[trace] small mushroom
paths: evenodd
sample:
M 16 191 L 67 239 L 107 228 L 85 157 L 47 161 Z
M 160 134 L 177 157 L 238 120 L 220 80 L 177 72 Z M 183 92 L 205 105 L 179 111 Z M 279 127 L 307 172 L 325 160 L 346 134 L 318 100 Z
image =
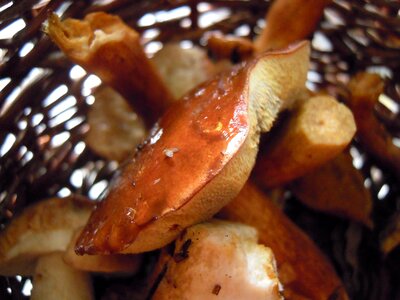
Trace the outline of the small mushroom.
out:
M 70 197 L 61 199 L 55 198 L 48 199 L 33 205 L 27 208 L 17 217 L 13 219 L 0 236 L 0 274 L 4 276 L 23 275 L 31 275 L 35 269 L 36 260 L 40 257 L 56 251 L 65 251 L 71 239 L 75 229 L 83 226 L 86 222 L 94 206 L 94 203 L 84 198 L 76 197 Z
M 77 242 L 76 251 L 80 254 L 137 253 L 153 250 L 164 246 L 175 239 L 184 228 L 208 219 L 239 193 L 253 167 L 258 149 L 260 133 L 270 130 L 284 102 L 293 100 L 303 91 L 308 67 L 309 47 L 307 43 L 300 43 L 282 51 L 266 53 L 247 63 L 236 68 L 230 73 L 223 73 L 190 93 L 168 110 L 153 129 L 145 144 L 132 160 L 125 165 L 105 200 L 98 205 Z M 180 149 L 173 158 L 165 157 L 164 150 L 172 146 Z
M 218 295 L 217 299 L 267 299 L 272 300 L 281 299 L 275 261 L 272 251 L 267 247 L 257 244 L 257 232 L 255 228 L 243 224 L 216 220 L 189 227 L 176 242 L 174 254 L 167 265 L 167 269 L 153 296 L 152 300 L 171 299 L 211 299 Z
M 93 202 L 81 197 L 69 197 L 64 199 L 52 198 L 35 204 L 25 209 L 20 215 L 13 219 L 0 236 L 0 274 L 4 276 L 13 276 L 18 275 L 33 276 L 33 282 L 32 299 L 36 300 L 51 299 L 93 299 L 92 289 L 89 274 L 73 269 L 64 263 L 62 255 L 70 241 L 75 229 L 83 225 L 87 220 L 94 206 Z

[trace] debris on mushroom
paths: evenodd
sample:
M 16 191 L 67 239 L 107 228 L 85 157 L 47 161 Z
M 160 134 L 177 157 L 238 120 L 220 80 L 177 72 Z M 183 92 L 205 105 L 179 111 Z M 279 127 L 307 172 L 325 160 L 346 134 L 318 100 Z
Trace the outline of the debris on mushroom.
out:
M 94 92 L 95 103 L 90 106 L 87 117 L 87 121 L 89 125 L 89 130 L 85 137 L 85 141 L 90 148 L 99 155 L 110 160 L 114 160 L 121 162 L 127 158 L 134 150 L 138 144 L 144 140 L 146 132 L 144 123 L 141 118 L 137 115 L 120 95 L 112 89 L 106 86 L 102 86 Z
M 230 73 L 223 73 L 190 93 L 168 110 L 156 125 L 147 141 L 132 161 L 126 164 L 105 200 L 98 205 L 78 241 L 76 250 L 80 254 L 101 254 L 121 252 L 136 253 L 160 248 L 175 239 L 184 228 L 208 219 L 233 198 L 237 195 L 247 179 L 254 164 L 257 152 L 260 133 L 270 130 L 283 102 L 297 97 L 304 89 L 308 65 L 309 47 L 307 43 L 300 43 L 283 51 L 267 53 L 243 66 L 239 66 Z M 167 159 L 163 151 L 171 145 L 179 149 L 179 159 Z
M 215 70 L 213 64 L 207 56 L 206 52 L 201 48 L 197 46 L 194 46 L 190 48 L 182 48 L 178 43 L 170 43 L 164 45 L 162 49 L 156 53 L 152 59 L 151 59 L 166 85 L 170 90 L 175 99 L 179 99 L 188 92 L 200 84 L 211 78 L 215 74 Z
M 293 43 L 308 38 L 315 30 L 323 14 L 324 8 L 333 0 L 312 0 L 308 1 L 296 0 L 278 0 L 274 1 L 265 18 L 267 24 L 255 42 L 255 47 L 258 52 L 263 52 L 267 50 L 274 49 L 284 48 Z
M 103 12 L 96 12 L 86 15 L 85 20 L 67 19 L 61 22 L 56 14 L 50 15 L 48 27 L 44 29 L 51 38 L 71 60 L 82 66 L 86 70 L 95 74 L 121 94 L 144 119 L 149 127 L 159 118 L 164 110 L 173 102 L 174 98 L 153 65 L 144 52 L 140 43 L 140 36 L 136 31 L 127 25 L 117 16 L 107 14 Z
M 381 122 L 377 118 L 374 112 L 374 108 L 378 100 L 379 96 L 384 91 L 384 83 L 379 75 L 370 73 L 363 72 L 358 74 L 350 81 L 349 86 L 350 94 L 349 105 L 353 112 L 357 126 L 357 137 L 364 148 L 373 156 L 388 168 L 393 170 L 400 179 L 400 149 L 393 144 L 392 136 L 387 131 Z
M 171 259 L 167 264 L 167 269 L 156 290 L 152 299 L 210 299 L 217 295 L 219 299 L 281 299 L 280 288 L 275 262 L 272 251 L 264 246 L 257 244 L 257 232 L 254 228 L 242 224 L 222 221 L 214 220 L 190 227 L 175 241 L 175 249 Z
M 92 255 L 80 256 L 75 253 L 75 244 L 78 237 L 82 230 L 80 227 L 75 233 L 63 255 L 64 262 L 75 269 L 88 272 L 113 274 L 128 274 L 132 275 L 138 272 L 142 264 L 142 256 L 137 254 L 136 255 L 130 254 L 97 255 Z
M 261 186 L 270 188 L 279 186 L 287 183 L 298 177 L 302 176 L 340 154 L 348 145 L 351 141 L 356 131 L 356 127 L 352 113 L 345 105 L 341 104 L 331 97 L 319 95 L 299 103 L 290 116 L 288 121 L 283 126 L 273 133 L 263 146 L 264 151 L 261 152 L 254 171 L 255 177 L 257 181 Z
M 90 276 L 88 273 L 77 270 L 67 265 L 63 260 L 61 252 L 54 252 L 39 258 L 33 276 L 33 288 L 31 294 L 31 300 L 38 300 L 70 299 L 79 300 L 89 300 L 94 299 L 94 295 Z
M 171 158 L 175 155 L 173 154 L 179 151 L 179 148 L 165 148 L 163 152 L 164 152 L 165 156 Z
M 364 185 L 364 179 L 362 175 L 353 165 L 351 155 L 347 152 L 345 152 L 323 166 L 296 180 L 290 184 L 290 189 L 299 200 L 306 205 L 314 209 L 325 212 L 348 218 L 356 222 L 360 222 L 370 228 L 374 227 L 370 216 L 372 209 L 372 198 L 371 193 Z
M 290 220 L 283 213 L 278 207 L 252 184 L 247 183 L 237 197 L 221 210 L 218 217 L 228 220 L 245 224 L 257 228 L 259 235 L 259 242 L 272 250 L 276 259 L 277 263 L 279 278 L 284 287 L 284 295 L 285 299 L 313 299 L 317 300 L 336 299 L 349 299 L 341 281 L 337 275 L 333 267 L 327 259 L 321 252 L 310 238 Z
M 17 215 L 0 235 L 0 274 L 4 276 L 27 275 L 31 275 L 35 269 L 36 260 L 40 257 L 56 251 L 65 251 L 70 241 L 75 230 L 86 223 L 94 206 L 93 202 L 81 197 L 70 197 L 62 199 L 52 198 L 35 204 L 27 208 L 18 217 Z

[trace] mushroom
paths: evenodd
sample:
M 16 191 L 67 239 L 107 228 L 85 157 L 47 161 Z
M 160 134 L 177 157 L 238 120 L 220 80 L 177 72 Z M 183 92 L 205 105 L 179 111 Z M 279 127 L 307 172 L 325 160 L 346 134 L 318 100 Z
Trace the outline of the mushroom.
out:
M 278 0 L 274 1 L 265 18 L 266 22 L 266 26 L 257 38 L 255 42 L 255 47 L 258 52 L 262 52 L 267 50 L 274 49 L 284 48 L 293 43 L 308 38 L 314 31 L 323 14 L 324 8 L 333 1 L 331 0 L 310 0 L 306 1 L 300 0 Z
M 63 256 L 64 261 L 70 266 L 77 270 L 99 273 L 110 274 L 134 274 L 138 272 L 141 266 L 142 260 L 142 255 L 124 254 L 102 255 L 92 255 L 80 256 L 75 253 L 75 243 L 83 228 L 79 228 L 75 233 L 68 246 Z
M 253 43 L 248 39 L 231 35 L 224 35 L 220 33 L 213 33 L 208 37 L 207 42 L 207 47 L 209 52 L 213 58 L 218 60 L 223 59 L 227 59 L 234 63 L 240 62 L 253 56 L 254 48 Z
M 18 216 L 13 219 L 0 236 L 0 275 L 7 276 L 21 275 L 26 276 L 33 276 L 33 284 L 32 299 L 93 299 L 92 290 L 89 273 L 84 271 L 108 273 L 112 272 L 121 273 L 137 273 L 141 263 L 141 256 L 127 255 L 92 256 L 78 257 L 73 250 L 76 238 L 83 226 L 87 221 L 95 203 L 83 197 L 74 196 L 66 198 L 51 198 L 34 204 L 26 209 Z
M 50 253 L 60 251 L 65 251 L 69 243 L 76 228 L 83 226 L 86 222 L 94 206 L 93 202 L 81 197 L 70 197 L 62 199 L 54 198 L 48 199 L 35 204 L 27 208 L 18 216 L 17 215 L 0 235 L 0 274 L 4 276 L 23 275 L 30 275 L 33 273 L 37 259 Z
M 166 265 L 167 269 L 152 298 L 153 300 L 170 299 L 210 299 L 217 295 L 219 299 L 267 299 L 272 300 L 281 299 L 275 261 L 271 250 L 257 243 L 257 232 L 255 228 L 243 224 L 216 220 L 212 220 L 188 228 L 176 241 L 174 253 Z
M 292 193 L 304 204 L 316 210 L 325 212 L 347 218 L 353 221 L 360 222 L 371 229 L 374 226 L 371 217 L 373 202 L 370 190 L 365 187 L 363 174 L 353 166 L 353 160 L 350 154 L 346 151 L 334 159 L 315 170 L 291 183 L 289 187 Z
M 87 118 L 89 129 L 85 137 L 86 144 L 97 154 L 110 160 L 115 160 L 121 163 L 130 155 L 132 151 L 146 136 L 146 131 L 143 121 L 132 109 L 123 97 L 111 88 L 106 86 L 101 86 L 95 91 L 94 96 L 95 100 L 94 104 L 89 107 Z
M 144 52 L 140 42 L 140 37 L 137 32 L 122 21 L 118 16 L 107 14 L 103 12 L 95 12 L 85 16 L 84 20 L 68 19 L 61 22 L 56 14 L 50 15 L 46 32 L 70 59 L 88 71 L 95 74 L 121 94 L 144 119 L 148 126 L 152 126 L 166 108 L 173 102 L 174 98 L 162 80 L 159 74 Z
M 218 216 L 223 219 L 235 222 L 240 222 L 247 225 L 252 226 L 258 230 L 260 243 L 272 249 L 277 262 L 279 279 L 284 286 L 284 295 L 286 299 L 310 299 L 319 300 L 334 299 L 347 300 L 349 299 L 345 290 L 343 284 L 329 261 L 310 238 L 287 217 L 277 206 L 252 184 L 248 182 L 235 199 L 222 209 Z
M 33 282 L 32 299 L 36 300 L 49 299 L 93 299 L 90 279 L 88 274 L 71 268 L 65 264 L 61 257 L 61 253 L 65 251 L 75 229 L 83 225 L 87 220 L 94 206 L 93 202 L 81 197 L 69 197 L 64 199 L 54 198 L 48 199 L 28 207 L 18 216 L 13 219 L 0 236 L 0 274 L 4 276 L 11 276 L 18 275 L 33 276 Z
M 215 72 L 214 67 L 205 50 L 197 46 L 188 49 L 182 48 L 180 44 L 176 43 L 168 43 L 170 44 L 165 44 L 161 50 L 157 52 L 151 60 L 155 66 L 161 77 L 171 92 L 175 99 L 179 99 L 192 89 L 212 77 Z
M 262 186 L 268 188 L 276 187 L 287 183 L 306 174 L 336 157 L 349 145 L 356 131 L 355 121 L 351 111 L 345 106 L 332 97 L 324 95 L 317 95 L 296 104 L 287 121 L 283 125 L 270 135 L 260 152 L 260 157 L 254 170 L 255 177 L 258 183 Z
M 71 299 L 78 300 L 89 300 L 94 299 L 90 276 L 89 273 L 84 272 L 75 269 L 65 263 L 62 257 L 62 252 L 54 252 L 39 258 L 33 275 L 33 287 L 31 295 L 31 300 L 52 300 L 56 299 L 63 300 Z
M 153 129 L 148 139 L 136 154 L 134 158 L 124 166 L 119 177 L 112 186 L 108 195 L 97 207 L 77 242 L 76 250 L 80 254 L 103 254 L 120 252 L 135 253 L 153 250 L 164 246 L 176 238 L 184 228 L 208 219 L 232 199 L 236 196 L 246 181 L 253 166 L 257 152 L 260 133 L 269 131 L 285 101 L 290 101 L 303 91 L 308 67 L 309 47 L 307 43 L 300 43 L 282 51 L 266 53 L 247 63 L 237 67 L 230 73 L 223 73 L 190 93 L 168 110 Z M 165 155 L 165 149 L 176 149 L 172 157 Z
M 357 126 L 357 136 L 361 144 L 367 152 L 383 165 L 394 172 L 399 180 L 400 178 L 400 148 L 393 143 L 393 136 L 375 114 L 375 106 L 379 100 L 379 96 L 384 92 L 384 81 L 379 75 L 365 72 L 360 72 L 351 79 L 348 85 L 350 94 L 349 101 L 349 105 L 354 114 L 355 119 Z

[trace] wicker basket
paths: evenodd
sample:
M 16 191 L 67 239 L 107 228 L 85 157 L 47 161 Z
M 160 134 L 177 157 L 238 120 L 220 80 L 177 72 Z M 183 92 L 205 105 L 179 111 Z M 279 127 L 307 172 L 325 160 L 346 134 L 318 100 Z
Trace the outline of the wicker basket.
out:
M 13 216 L 30 203 L 50 196 L 80 194 L 95 198 L 100 194 L 118 165 L 98 157 L 85 146 L 83 138 L 88 128 L 85 118 L 92 89 L 98 83 L 94 75 L 84 74 L 61 54 L 41 29 L 49 11 L 55 11 L 64 17 L 82 18 L 87 13 L 101 10 L 120 15 L 127 23 L 146 36 L 146 51 L 153 52 L 165 41 L 181 41 L 187 45 L 202 44 L 202 37 L 206 31 L 216 30 L 252 38 L 261 30 L 265 13 L 270 5 L 270 1 L 186 1 L 182 0 L 148 1 L 105 0 L 91 1 L 10 1 L 0 1 L 0 215 L 2 229 Z M 325 89 L 345 102 L 347 94 L 345 85 L 351 75 L 360 70 L 372 70 L 387 76 L 386 95 L 393 100 L 393 109 L 380 105 L 376 107 L 376 113 L 395 138 L 400 138 L 400 119 L 398 115 L 400 100 L 400 3 L 396 1 L 366 0 L 337 0 L 328 7 L 313 39 L 312 70 L 309 74 L 309 87 L 317 90 Z M 368 156 L 358 144 L 353 148 L 362 164 L 362 170 L 374 196 L 374 231 L 368 230 L 344 220 L 311 211 L 294 200 L 289 202 L 287 212 L 298 225 L 305 229 L 332 260 L 352 299 L 400 299 L 400 253 L 399 248 L 384 259 L 379 251 L 379 237 L 390 216 L 400 211 L 400 192 L 395 175 Z M 127 293 L 114 291 L 131 284 L 132 278 L 110 278 L 95 277 L 96 298 L 126 299 Z M 29 279 L 18 277 L 14 278 L 0 278 L 0 299 L 28 299 Z

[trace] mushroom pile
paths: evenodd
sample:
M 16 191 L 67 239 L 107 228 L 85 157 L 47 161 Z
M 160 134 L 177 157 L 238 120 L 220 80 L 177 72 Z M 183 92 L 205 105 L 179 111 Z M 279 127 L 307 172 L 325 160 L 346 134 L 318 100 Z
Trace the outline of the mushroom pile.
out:
M 292 18 L 293 11 L 304 5 L 298 1 L 277 0 L 269 11 L 268 24 L 256 42 L 217 34 L 208 36 L 208 49 L 215 61 L 208 58 L 203 48 L 182 49 L 178 44 L 167 44 L 150 60 L 140 45 L 140 35 L 118 17 L 101 12 L 91 13 L 82 20 L 69 19 L 61 21 L 55 14 L 50 16 L 46 31 L 67 57 L 101 78 L 104 84 L 95 94 L 95 103 L 88 115 L 89 131 L 86 142 L 99 155 L 121 162 L 120 171 L 109 187 L 107 195 L 96 205 L 89 201 L 75 198 L 46 200 L 27 209 L 11 223 L 0 237 L 0 274 L 9 276 L 19 274 L 33 277 L 33 299 L 93 299 L 89 273 L 135 273 L 142 269 L 142 253 L 153 251 L 159 260 L 146 275 L 147 285 L 143 298 L 162 299 L 207 299 L 216 296 L 221 299 L 349 299 L 332 265 L 308 236 L 302 232 L 256 184 L 269 191 L 275 191 L 285 185 L 307 205 L 316 209 L 351 219 L 371 227 L 371 201 L 356 170 L 352 168 L 347 149 L 356 132 L 355 120 L 350 109 L 329 95 L 315 93 L 305 88 L 310 54 L 309 43 L 302 40 L 312 32 L 328 1 L 319 1 L 318 7 L 303 7 L 298 18 Z M 314 180 L 324 181 L 332 196 L 326 202 L 322 191 L 311 186 Z M 356 207 L 342 201 L 339 184 L 351 186 L 345 193 L 355 199 Z M 337 169 L 345 174 L 340 180 L 332 179 Z M 147 131 L 148 137 L 136 147 L 137 143 Z M 261 134 L 265 137 L 265 143 L 260 144 Z

